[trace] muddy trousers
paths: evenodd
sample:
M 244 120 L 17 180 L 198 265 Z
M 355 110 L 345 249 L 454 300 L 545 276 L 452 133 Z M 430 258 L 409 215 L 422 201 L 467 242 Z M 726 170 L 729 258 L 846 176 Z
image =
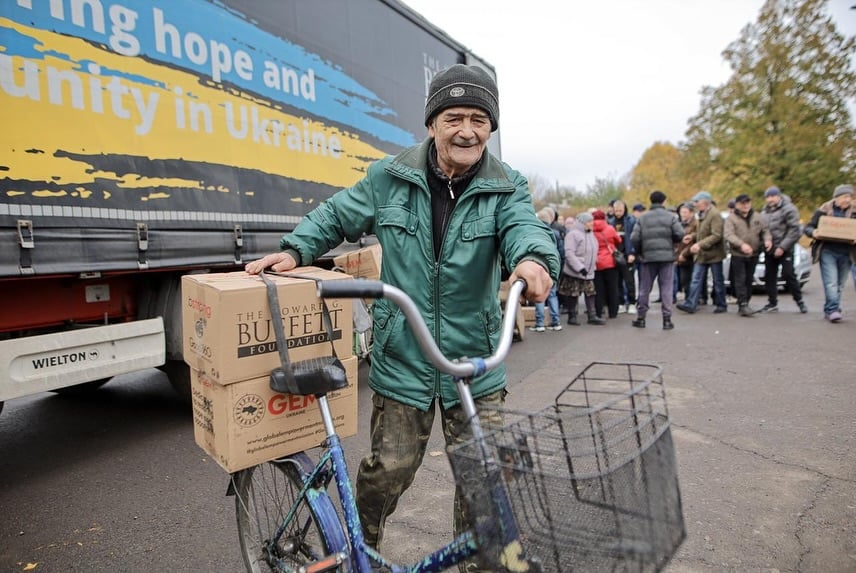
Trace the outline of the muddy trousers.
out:
M 356 482 L 356 501 L 367 545 L 378 548 L 383 540 L 385 521 L 395 510 L 400 497 L 412 483 L 416 472 L 422 462 L 432 429 L 437 404 L 432 404 L 427 413 L 376 393 L 372 396 L 373 410 L 371 418 L 371 454 L 361 461 Z M 468 423 L 460 406 L 446 409 L 440 404 L 443 434 L 447 446 L 462 442 L 468 437 Z M 461 506 L 460 492 L 456 489 L 453 520 L 455 536 L 466 529 Z M 497 408 L 503 406 L 506 390 L 501 390 L 476 400 L 476 404 Z M 496 410 L 479 416 L 484 428 L 495 427 L 501 424 L 501 416 Z M 459 565 L 461 571 L 477 571 L 473 563 Z

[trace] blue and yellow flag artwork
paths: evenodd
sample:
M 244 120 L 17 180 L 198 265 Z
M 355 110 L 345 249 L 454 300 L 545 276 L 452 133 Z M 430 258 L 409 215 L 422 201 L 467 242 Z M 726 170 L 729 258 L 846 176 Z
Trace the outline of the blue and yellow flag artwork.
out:
M 6 209 L 51 207 L 112 209 L 129 211 L 160 210 L 185 214 L 202 212 L 272 214 L 294 221 L 334 191 L 354 183 L 374 160 L 418 142 L 425 134 L 420 115 L 424 100 L 423 67 L 426 49 L 417 47 L 412 55 L 386 53 L 385 60 L 406 59 L 401 69 L 413 69 L 415 81 L 396 79 L 403 74 L 383 66 L 369 66 L 372 38 L 350 38 L 336 14 L 329 14 L 330 30 L 321 26 L 325 2 L 225 2 L 210 0 L 4 0 L 0 5 L 0 203 Z M 289 32 L 313 23 L 314 29 L 300 37 Z M 351 61 L 335 61 L 336 54 L 353 52 Z M 356 13 L 360 4 L 340 3 Z M 408 101 L 406 110 L 391 100 Z

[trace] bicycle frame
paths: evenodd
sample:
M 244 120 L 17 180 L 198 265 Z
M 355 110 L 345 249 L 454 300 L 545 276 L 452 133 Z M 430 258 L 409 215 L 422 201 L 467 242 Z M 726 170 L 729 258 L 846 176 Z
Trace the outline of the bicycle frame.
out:
M 463 532 L 451 541 L 411 565 L 403 566 L 393 564 L 372 548 L 366 545 L 340 439 L 335 430 L 333 419 L 326 396 L 320 396 L 317 400 L 326 434 L 325 447 L 318 461 L 309 472 L 299 461 L 304 485 L 274 537 L 274 541 L 282 535 L 297 506 L 305 500 L 311 504 L 316 496 L 327 496 L 326 489 L 331 479 L 335 482 L 345 520 L 347 539 L 338 541 L 342 546 L 340 551 L 316 564 L 317 568 L 306 567 L 306 571 L 323 571 L 336 567 L 349 557 L 355 573 L 370 573 L 372 562 L 387 568 L 394 573 L 436 573 L 473 557 L 479 551 L 473 531 Z M 510 348 L 515 324 L 515 308 L 526 283 L 517 280 L 510 290 L 499 344 L 495 353 L 487 358 L 451 362 L 445 358 L 436 346 L 416 307 L 403 291 L 382 283 L 371 281 L 333 281 L 319 284 L 319 296 L 324 297 L 388 297 L 402 309 L 425 355 L 441 370 L 454 375 L 464 412 L 471 421 L 473 436 L 476 440 L 484 439 L 476 408 L 469 386 L 469 381 L 502 363 Z M 504 489 L 491 494 L 502 520 L 503 546 L 508 549 L 503 559 L 509 571 L 530 572 L 530 566 L 520 554 L 519 534 Z M 337 516 L 324 516 L 323 522 L 340 524 Z M 488 468 L 494 463 L 489 457 L 485 462 Z M 313 504 L 317 510 L 319 506 L 332 507 L 328 504 Z M 333 534 L 334 540 L 341 537 Z

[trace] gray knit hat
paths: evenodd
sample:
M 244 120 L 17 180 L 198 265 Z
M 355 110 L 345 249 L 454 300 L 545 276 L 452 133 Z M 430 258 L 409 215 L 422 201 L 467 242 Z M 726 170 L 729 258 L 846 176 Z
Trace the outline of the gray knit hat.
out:
M 484 69 L 477 66 L 469 66 L 461 64 L 456 64 L 435 75 L 431 82 L 425 108 L 425 125 L 427 126 L 435 115 L 447 108 L 460 106 L 481 108 L 489 115 L 492 131 L 498 128 L 499 109 L 498 102 L 498 89 L 495 81 Z
M 582 212 L 577 215 L 576 218 L 577 221 L 582 224 L 585 224 L 591 221 L 593 221 L 593 217 L 590 213 L 586 212 Z
M 833 199 L 843 195 L 848 194 L 852 196 L 854 193 L 854 189 L 852 185 L 848 184 L 844 184 L 836 187 L 833 194 Z

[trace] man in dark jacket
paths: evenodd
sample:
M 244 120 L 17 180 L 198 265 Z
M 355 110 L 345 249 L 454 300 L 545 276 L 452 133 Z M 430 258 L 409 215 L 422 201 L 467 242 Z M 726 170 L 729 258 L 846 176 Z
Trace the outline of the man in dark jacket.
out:
M 640 280 L 637 313 L 637 318 L 631 322 L 634 327 L 645 328 L 651 290 L 656 277 L 660 294 L 663 325 L 663 330 L 672 330 L 674 326 L 671 320 L 672 313 L 675 253 L 674 245 L 683 239 L 684 231 L 677 215 L 663 207 L 667 196 L 661 191 L 655 191 L 650 194 L 651 208 L 638 218 L 631 234 L 631 242 L 640 262 L 639 270 Z
M 794 266 L 794 248 L 801 235 L 801 227 L 797 207 L 774 185 L 765 191 L 765 206 L 762 213 L 772 238 L 772 249 L 765 254 L 765 284 L 768 302 L 760 311 L 765 312 L 777 312 L 778 276 L 780 266 L 788 290 L 796 303 L 801 313 L 808 313 L 808 308 L 803 300 L 800 284 L 796 277 Z
M 457 64 L 437 74 L 431 82 L 424 112 L 428 136 L 422 143 L 370 165 L 366 176 L 349 189 L 341 190 L 304 217 L 292 233 L 281 238 L 281 251 L 246 265 L 247 272 L 256 273 L 268 267 L 280 272 L 311 263 L 347 238 L 354 240 L 365 233 L 375 234 L 383 248 L 381 280 L 408 293 L 421 312 L 441 351 L 450 357 L 491 355 L 500 335 L 502 314 L 499 304 L 500 260 L 513 270 L 510 278 L 527 280 L 526 298 L 543 303 L 560 271 L 556 242 L 548 226 L 536 218 L 525 178 L 486 150 L 489 137 L 498 127 L 498 91 L 495 81 L 482 68 Z M 449 445 L 462 441 L 461 430 L 468 427 L 452 376 L 439 373 L 422 353 L 402 314 L 387 299 L 378 299 L 373 308 L 373 350 L 369 384 L 372 389 L 371 451 L 361 462 L 356 481 L 356 498 L 366 542 L 376 549 L 382 541 L 385 522 L 422 463 L 437 410 L 441 413 L 444 438 Z M 501 406 L 505 392 L 505 368 L 497 368 L 473 380 L 471 387 L 476 402 Z M 484 414 L 484 424 L 496 424 L 496 415 Z M 461 513 L 455 512 L 455 529 L 461 530 Z
M 621 248 L 625 255 L 625 264 L 617 264 L 621 282 L 620 302 L 624 305 L 624 312 L 632 314 L 636 312 L 635 306 L 637 302 L 635 271 L 635 261 L 636 255 L 631 238 L 636 219 L 633 215 L 627 212 L 626 204 L 620 200 L 614 200 L 613 205 L 613 215 L 607 218 L 608 225 L 613 226 L 622 239 Z

